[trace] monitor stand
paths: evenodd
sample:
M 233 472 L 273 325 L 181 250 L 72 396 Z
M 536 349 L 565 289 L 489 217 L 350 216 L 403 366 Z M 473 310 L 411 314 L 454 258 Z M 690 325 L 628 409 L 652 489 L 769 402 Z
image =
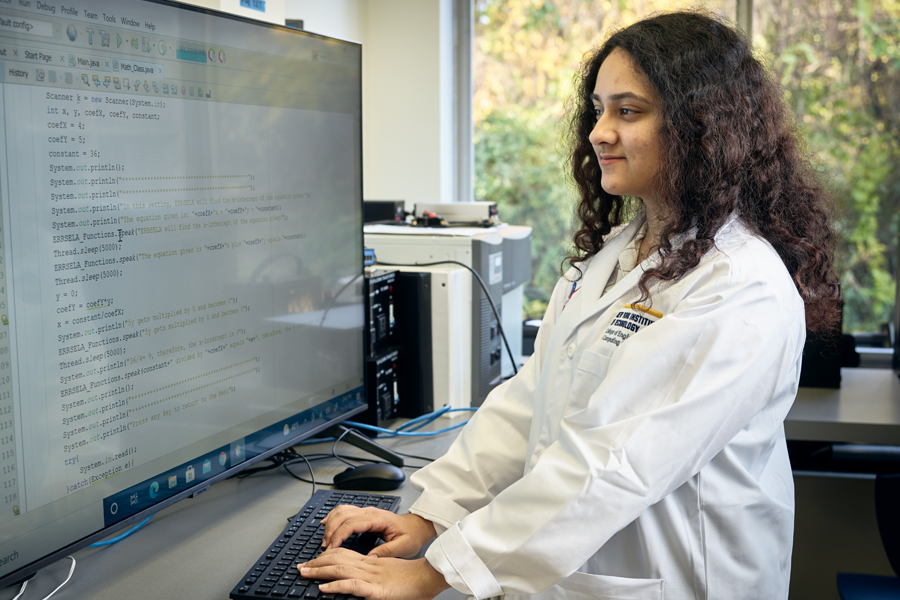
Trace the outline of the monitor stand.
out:
M 338 438 L 352 445 L 389 462 L 395 466 L 400 467 L 404 467 L 404 458 L 356 431 L 345 427 L 342 425 L 335 425 L 321 432 L 321 436 Z

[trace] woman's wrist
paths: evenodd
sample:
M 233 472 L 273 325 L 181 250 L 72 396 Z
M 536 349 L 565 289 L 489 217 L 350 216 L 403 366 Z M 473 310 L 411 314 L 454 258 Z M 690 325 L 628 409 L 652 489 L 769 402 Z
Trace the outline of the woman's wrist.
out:
M 433 522 L 413 513 L 408 513 L 403 516 L 407 519 L 411 526 L 411 530 L 415 535 L 417 540 L 422 548 L 436 537 L 436 531 Z
M 422 586 L 420 589 L 424 591 L 427 598 L 433 598 L 445 590 L 451 587 L 447 582 L 444 576 L 429 563 L 425 557 L 414 561 L 420 563 L 419 570 L 422 575 Z

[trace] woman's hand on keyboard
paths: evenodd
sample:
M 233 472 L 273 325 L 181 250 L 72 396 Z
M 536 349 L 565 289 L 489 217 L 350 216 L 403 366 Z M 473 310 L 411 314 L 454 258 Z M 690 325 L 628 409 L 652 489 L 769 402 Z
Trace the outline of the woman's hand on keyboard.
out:
M 386 542 L 375 547 L 368 555 L 383 557 L 413 557 L 436 535 L 433 523 L 418 516 L 409 513 L 401 515 L 375 508 L 362 508 L 344 505 L 338 505 L 322 521 L 325 525 L 324 535 L 322 545 L 327 549 L 336 549 L 349 537 L 354 533 L 371 532 L 379 534 Z
M 450 587 L 441 573 L 434 569 L 425 559 L 409 560 L 367 556 L 342 548 L 325 551 L 317 558 L 301 566 L 300 572 L 303 577 L 331 581 L 319 585 L 320 591 L 327 594 L 350 594 L 372 600 L 429 600 Z

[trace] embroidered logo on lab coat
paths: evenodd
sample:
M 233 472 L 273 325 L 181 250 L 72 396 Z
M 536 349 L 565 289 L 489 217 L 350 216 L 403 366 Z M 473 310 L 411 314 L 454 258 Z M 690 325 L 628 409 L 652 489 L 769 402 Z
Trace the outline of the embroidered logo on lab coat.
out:
M 655 322 L 664 315 L 657 311 L 639 304 L 627 304 L 616 314 L 602 337 L 602 341 L 618 346 L 632 335 L 644 327 Z

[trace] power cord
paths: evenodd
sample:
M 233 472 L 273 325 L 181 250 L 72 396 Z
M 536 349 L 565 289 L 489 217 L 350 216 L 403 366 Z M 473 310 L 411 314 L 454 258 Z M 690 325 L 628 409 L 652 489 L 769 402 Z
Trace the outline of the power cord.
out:
M 381 262 L 376 260 L 376 265 L 394 267 L 436 266 L 446 264 L 452 264 L 460 266 L 468 270 L 475 278 L 478 282 L 486 296 L 497 322 L 498 329 L 511 362 L 515 375 L 518 371 L 516 358 L 514 357 L 502 326 L 500 315 L 495 303 L 486 285 L 478 273 L 471 267 L 461 262 L 452 260 L 448 260 L 425 263 L 406 264 Z
M 72 563 L 68 575 L 64 581 L 48 595 L 43 598 L 43 600 L 47 600 L 69 582 L 74 572 L 76 565 L 76 561 L 73 556 L 70 555 L 65 557 L 72 561 Z M 29 580 L 25 580 L 17 595 L 11 600 L 18 600 L 24 593 Z

